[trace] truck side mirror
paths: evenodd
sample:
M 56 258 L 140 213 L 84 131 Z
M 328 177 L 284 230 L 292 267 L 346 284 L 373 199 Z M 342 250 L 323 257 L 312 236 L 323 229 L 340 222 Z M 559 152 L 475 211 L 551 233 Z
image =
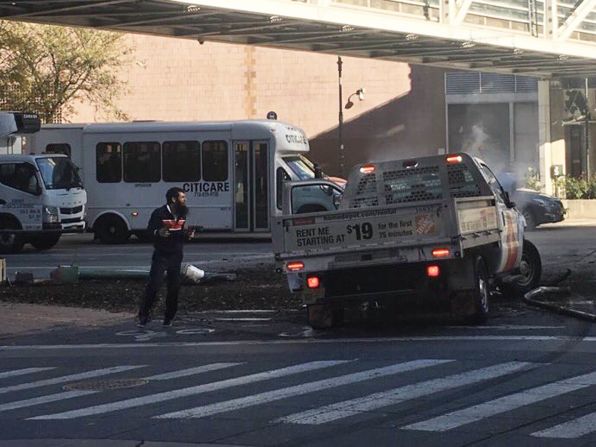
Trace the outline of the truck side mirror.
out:
M 516 206 L 515 202 L 511 201 L 509 193 L 506 191 L 502 192 L 504 193 L 505 203 L 507 207 L 511 209 L 516 207 Z
M 314 175 L 316 179 L 321 179 L 324 177 L 323 172 L 319 164 L 315 162 L 314 167 Z

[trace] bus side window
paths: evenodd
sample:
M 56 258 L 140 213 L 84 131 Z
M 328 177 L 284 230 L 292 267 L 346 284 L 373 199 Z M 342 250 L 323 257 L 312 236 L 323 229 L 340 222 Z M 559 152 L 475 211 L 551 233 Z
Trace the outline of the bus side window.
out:
M 226 141 L 205 141 L 202 145 L 203 176 L 203 180 L 215 182 L 220 181 L 226 181 L 228 178 L 228 146 Z
M 144 183 L 159 182 L 161 178 L 161 145 L 157 142 L 124 142 L 123 153 L 124 181 L 131 183 Z
M 162 157 L 163 169 L 163 180 L 167 182 L 188 182 L 199 181 L 201 177 L 200 146 L 198 142 L 194 141 L 170 141 L 163 143 Z
M 58 143 L 56 144 L 50 144 L 46 145 L 46 147 L 45 152 L 51 154 L 62 154 L 66 155 L 70 157 L 71 155 L 71 148 L 69 144 L 65 143 Z
M 290 175 L 281 167 L 279 167 L 276 172 L 276 205 L 279 210 L 282 210 L 282 206 L 283 188 L 284 183 L 291 180 Z
M 119 183 L 122 179 L 122 149 L 120 143 L 98 143 L 96 147 L 96 178 L 99 183 Z

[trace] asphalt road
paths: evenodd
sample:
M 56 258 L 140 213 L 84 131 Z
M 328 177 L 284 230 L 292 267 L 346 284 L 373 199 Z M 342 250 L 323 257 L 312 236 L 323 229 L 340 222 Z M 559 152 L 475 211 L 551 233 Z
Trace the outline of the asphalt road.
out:
M 201 314 L 179 320 L 174 328 L 164 330 L 157 324 L 138 331 L 128 321 L 93 330 L 69 329 L 0 340 L 0 446 L 51 446 L 178 445 L 158 442 L 242 446 L 512 446 L 592 446 L 596 444 L 596 332 L 591 324 L 506 303 L 486 326 L 473 328 L 438 322 L 376 326 L 356 325 L 321 333 L 305 329 L 300 315 L 242 314 Z
M 149 268 L 153 249 L 151 244 L 139 242 L 132 237 L 129 243 L 122 245 L 105 245 L 93 240 L 92 235 L 64 235 L 56 247 L 48 251 L 38 252 L 28 245 L 21 253 L 13 255 L 5 255 L 8 273 L 11 278 L 17 271 L 33 273 L 36 278 L 48 278 L 50 271 L 54 269 L 59 265 L 69 265 L 73 264 L 85 267 L 123 269 L 134 269 Z M 208 271 L 232 270 L 264 262 L 273 263 L 271 243 L 258 240 L 208 240 L 192 242 L 186 245 L 184 262 L 191 263 Z
M 510 446 L 596 446 L 596 331 L 593 324 L 529 308 L 517 301 L 496 301 L 489 323 L 479 327 L 455 326 L 447 320 L 388 319 L 370 316 L 334 330 L 318 332 L 307 328 L 301 312 L 211 312 L 182 315 L 173 328 L 163 329 L 156 321 L 141 331 L 133 326 L 131 319 L 121 319 L 104 326 L 91 328 L 70 326 L 25 335 L 0 337 L 0 446 L 157 446 L 178 447 L 190 445 L 247 446 Z M 539 246 L 546 268 L 555 269 L 593 256 L 596 227 L 568 227 L 544 229 L 528 236 Z M 241 247 L 245 256 L 268 256 L 268 243 L 199 243 L 190 247 L 189 256 L 239 257 Z M 111 247 L 65 242 L 54 256 L 102 252 L 124 263 L 133 255 L 141 262 L 151 247 L 139 244 Z M 12 260 L 22 262 L 40 257 L 26 252 Z

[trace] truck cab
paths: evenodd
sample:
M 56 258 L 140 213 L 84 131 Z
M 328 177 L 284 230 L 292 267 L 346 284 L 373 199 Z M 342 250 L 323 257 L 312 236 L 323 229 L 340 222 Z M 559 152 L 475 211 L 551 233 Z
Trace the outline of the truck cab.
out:
M 62 233 L 73 232 L 83 232 L 85 228 L 85 217 L 87 197 L 77 168 L 66 155 L 54 154 L 2 154 L 0 158 L 0 253 L 15 253 L 20 251 L 26 243 L 32 244 L 36 249 L 43 250 L 53 247 L 58 241 Z M 5 135 L 35 132 L 34 121 L 31 114 L 19 114 L 2 112 L 0 116 L 0 131 Z

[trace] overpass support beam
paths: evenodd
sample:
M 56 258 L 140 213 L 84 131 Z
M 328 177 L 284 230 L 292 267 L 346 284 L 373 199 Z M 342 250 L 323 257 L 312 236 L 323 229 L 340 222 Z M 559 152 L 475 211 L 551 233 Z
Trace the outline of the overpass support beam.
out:
M 552 166 L 561 166 L 564 174 L 566 171 L 566 151 L 564 133 L 562 122 L 564 111 L 564 100 L 561 89 L 551 88 L 551 82 L 548 80 L 538 80 L 538 110 L 539 144 L 538 150 L 539 154 L 539 173 L 544 192 L 548 194 L 552 194 L 556 192 L 555 183 L 555 178 L 552 177 Z

